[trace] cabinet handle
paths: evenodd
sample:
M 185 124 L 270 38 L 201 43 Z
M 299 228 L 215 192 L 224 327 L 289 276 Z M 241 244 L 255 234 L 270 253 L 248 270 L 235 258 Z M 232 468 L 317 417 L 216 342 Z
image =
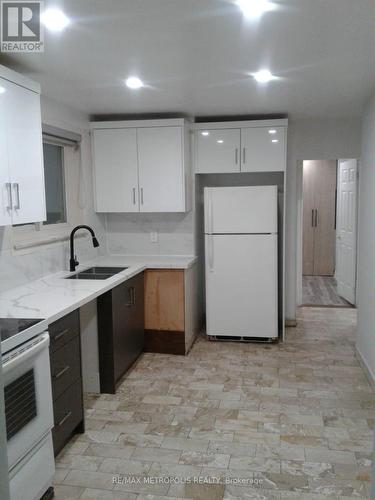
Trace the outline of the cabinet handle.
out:
M 235 151 L 235 163 L 237 166 L 238 162 L 238 148 L 236 148 Z
M 133 203 L 135 206 L 136 202 L 136 190 L 134 186 L 133 191 Z
M 318 211 L 319 210 L 315 209 L 315 227 L 319 226 L 318 225 Z
M 58 379 L 68 371 L 70 370 L 70 366 L 66 365 L 68 366 L 66 366 L 59 372 L 55 375 L 54 376 L 53 375 L 54 379 Z
M 6 187 L 8 196 L 8 204 L 6 208 L 7 210 L 11 210 L 13 205 L 12 198 L 12 196 L 11 183 L 6 183 Z
M 144 204 L 143 189 L 142 187 L 141 189 L 141 204 L 143 205 Z
M 136 304 L 136 292 L 135 287 L 132 287 L 132 292 L 133 298 L 132 302 L 135 307 Z
M 311 226 L 314 227 L 314 214 L 315 210 L 313 209 L 312 208 L 312 213 Z
M 72 413 L 70 410 L 57 424 L 57 426 L 61 427 L 72 415 Z
M 13 183 L 13 187 L 15 191 L 17 199 L 17 203 L 14 207 L 15 210 L 19 210 L 20 208 L 20 200 L 19 187 L 19 183 Z
M 246 162 L 246 149 L 244 146 L 243 151 L 243 164 L 247 163 Z
M 131 287 L 126 290 L 128 290 L 128 294 L 129 300 L 125 305 L 127 307 L 131 307 L 133 305 L 132 294 L 132 287 Z
M 64 336 L 69 332 L 69 329 L 64 329 L 66 330 L 63 330 L 54 336 L 53 340 L 57 341 L 58 340 Z

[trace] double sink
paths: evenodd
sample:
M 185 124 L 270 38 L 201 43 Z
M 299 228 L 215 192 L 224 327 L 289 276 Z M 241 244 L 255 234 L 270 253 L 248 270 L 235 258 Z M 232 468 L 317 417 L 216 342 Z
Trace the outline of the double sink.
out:
M 126 267 L 103 267 L 95 266 L 97 267 L 92 267 L 80 272 L 65 278 L 65 279 L 88 280 L 105 280 L 129 268 Z

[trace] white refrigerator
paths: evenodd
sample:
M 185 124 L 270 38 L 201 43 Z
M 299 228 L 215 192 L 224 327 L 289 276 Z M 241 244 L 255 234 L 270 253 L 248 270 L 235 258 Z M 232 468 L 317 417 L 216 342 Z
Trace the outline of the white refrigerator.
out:
M 264 339 L 274 339 L 278 337 L 278 280 L 277 186 L 205 188 L 204 195 L 206 304 L 206 332 L 208 336 Z

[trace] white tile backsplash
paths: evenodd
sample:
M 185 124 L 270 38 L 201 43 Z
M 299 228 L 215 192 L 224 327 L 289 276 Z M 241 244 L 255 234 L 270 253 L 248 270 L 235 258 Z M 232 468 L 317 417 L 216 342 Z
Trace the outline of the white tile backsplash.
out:
M 194 243 L 194 212 L 186 213 L 139 214 L 111 214 L 107 215 L 107 238 L 108 250 L 110 254 L 151 255 L 191 255 L 195 254 Z M 151 242 L 150 232 L 158 232 L 158 241 L 155 243 Z

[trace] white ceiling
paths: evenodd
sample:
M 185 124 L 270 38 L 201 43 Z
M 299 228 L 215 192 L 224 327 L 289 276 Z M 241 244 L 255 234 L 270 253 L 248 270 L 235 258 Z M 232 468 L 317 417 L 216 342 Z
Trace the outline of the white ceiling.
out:
M 375 0 L 273 0 L 280 6 L 277 10 L 265 14 L 259 22 L 245 21 L 233 0 L 68 0 L 45 3 L 60 6 L 74 22 L 60 35 L 46 33 L 45 53 L 13 56 L 4 62 L 22 66 L 25 72 L 42 83 L 43 94 L 91 114 L 130 113 L 184 113 L 192 115 L 234 115 L 287 113 L 294 118 L 317 116 L 341 117 L 360 114 L 364 103 L 375 87 Z M 260 87 L 248 74 L 266 66 L 283 78 Z M 138 74 L 149 87 L 133 92 L 123 85 L 123 79 L 131 74 Z

